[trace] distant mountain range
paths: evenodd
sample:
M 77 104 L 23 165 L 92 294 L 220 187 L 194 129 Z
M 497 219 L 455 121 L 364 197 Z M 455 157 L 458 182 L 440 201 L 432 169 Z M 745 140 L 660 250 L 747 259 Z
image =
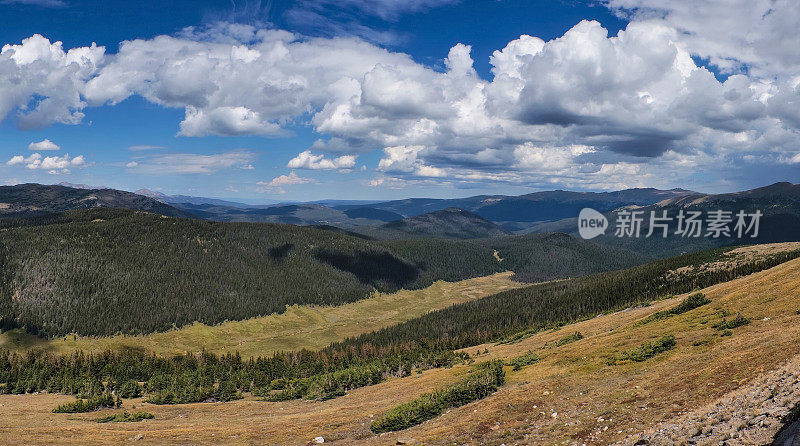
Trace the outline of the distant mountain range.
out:
M 652 210 L 661 216 L 666 211 L 668 216 L 673 218 L 668 227 L 669 238 L 660 237 L 615 237 L 616 213 L 611 211 L 604 212 L 609 221 L 610 227 L 606 234 L 594 240 L 600 243 L 622 247 L 639 252 L 663 256 L 676 255 L 701 249 L 734 244 L 745 244 L 796 241 L 800 240 L 800 184 L 782 182 L 768 186 L 741 192 L 721 194 L 707 194 L 693 193 L 671 198 L 646 206 L 636 206 L 635 210 L 640 211 L 645 218 L 642 224 L 642 235 L 649 233 L 649 217 Z M 748 235 L 740 239 L 733 234 L 716 238 L 706 237 L 707 227 L 703 226 L 702 237 L 683 237 L 674 235 L 678 228 L 676 218 L 681 209 L 685 212 L 696 211 L 700 212 L 704 219 L 713 211 L 726 211 L 734 215 L 741 210 L 749 214 L 759 211 L 764 215 L 760 218 L 758 237 L 752 238 Z M 539 223 L 526 232 L 562 232 L 574 235 L 578 233 L 577 216 L 559 221 Z
M 45 185 L 31 183 L 12 186 L 0 186 L 0 217 L 28 217 L 79 209 L 104 208 L 122 208 L 149 212 L 174 217 L 193 217 L 191 214 L 157 200 L 134 193 L 110 189 L 87 189 L 55 185 Z
M 167 195 L 160 192 L 147 189 L 138 189 L 134 193 L 156 199 L 167 203 L 176 204 L 202 205 L 207 204 L 219 206 L 224 206 L 242 208 L 253 207 L 243 203 L 219 199 L 200 197 L 181 195 Z
M 484 195 L 458 199 L 442 199 L 414 198 L 375 203 L 368 205 L 372 208 L 395 212 L 406 217 L 413 216 L 449 208 L 458 208 L 469 211 L 502 226 L 507 230 L 514 231 L 522 230 L 537 222 L 554 221 L 577 216 L 582 208 L 589 207 L 602 212 L 628 205 L 650 205 L 663 200 L 698 194 L 684 189 L 662 190 L 647 188 L 641 188 L 610 192 L 573 192 L 560 190 L 534 193 L 518 196 L 492 195 Z M 354 206 L 336 206 L 337 209 L 348 210 Z
M 613 210 L 629 207 L 643 211 L 646 216 L 652 210 L 676 215 L 680 209 L 705 211 L 720 210 L 753 212 L 758 209 L 764 213 L 758 239 L 745 240 L 723 237 L 716 239 L 671 237 L 667 240 L 641 239 L 622 239 L 613 236 L 613 229 L 594 241 L 602 244 L 618 246 L 652 256 L 672 255 L 708 247 L 740 243 L 800 240 L 800 185 L 784 182 L 747 191 L 722 194 L 705 194 L 682 189 L 662 190 L 648 188 L 596 193 L 562 191 L 538 192 L 519 196 L 487 195 L 455 199 L 414 198 L 379 202 L 369 202 L 328 200 L 312 203 L 274 204 L 255 206 L 233 201 L 181 195 L 168 195 L 144 189 L 133 193 L 104 189 L 85 189 L 86 185 L 55 186 L 25 185 L 3 188 L 5 198 L 0 199 L 1 213 L 5 215 L 20 215 L 97 207 L 121 207 L 178 216 L 224 221 L 281 223 L 332 229 L 336 228 L 374 238 L 483 238 L 509 234 L 560 232 L 577 235 L 577 215 L 585 206 L 599 211 L 614 219 Z M 645 220 L 642 231 L 648 231 L 649 225 Z
M 557 221 L 575 216 L 586 206 L 603 212 L 630 205 L 647 206 L 664 200 L 698 196 L 696 192 L 681 189 L 663 190 L 644 188 L 601 193 L 587 192 L 553 191 L 532 193 L 520 196 L 486 195 L 455 199 L 413 198 L 380 202 L 337 200 L 324 200 L 315 202 L 271 204 L 257 206 L 225 200 L 181 195 L 168 195 L 145 189 L 135 192 L 168 203 L 200 218 L 221 221 L 271 222 L 304 225 L 329 225 L 347 229 L 366 227 L 452 208 L 468 211 L 500 226 L 507 232 L 536 232 L 536 226 L 542 223 Z

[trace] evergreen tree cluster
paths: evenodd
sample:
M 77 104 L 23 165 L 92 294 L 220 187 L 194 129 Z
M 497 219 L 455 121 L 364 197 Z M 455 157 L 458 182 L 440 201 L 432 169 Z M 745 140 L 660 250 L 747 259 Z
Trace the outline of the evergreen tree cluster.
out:
M 123 412 L 95 419 L 95 421 L 99 423 L 118 422 L 137 422 L 142 421 L 146 419 L 152 419 L 156 417 L 152 414 L 147 412 L 141 411 L 134 412 L 130 413 L 126 411 Z
M 217 355 L 210 353 L 188 354 L 165 358 L 135 350 L 89 354 L 78 351 L 70 355 L 54 355 L 41 351 L 31 351 L 21 354 L 0 349 L 0 392 L 14 394 L 32 393 L 41 391 L 77 395 L 88 399 L 71 403 L 58 411 L 87 411 L 106 406 L 105 401 L 113 395 L 122 398 L 132 398 L 144 395 L 147 401 L 154 404 L 174 404 L 211 401 L 229 401 L 241 398 L 244 391 L 272 400 L 305 399 L 327 399 L 342 395 L 348 390 L 379 383 L 391 376 L 405 376 L 416 370 L 450 366 L 468 359 L 468 355 L 447 350 L 435 350 L 423 345 L 409 344 L 379 350 L 365 343 L 361 348 L 331 349 L 322 352 L 298 351 L 244 360 L 237 354 Z
M 93 396 L 86 399 L 78 399 L 69 403 L 62 404 L 53 409 L 53 413 L 75 413 L 90 412 L 102 408 L 111 408 L 115 406 L 115 401 L 112 394 L 108 392 Z

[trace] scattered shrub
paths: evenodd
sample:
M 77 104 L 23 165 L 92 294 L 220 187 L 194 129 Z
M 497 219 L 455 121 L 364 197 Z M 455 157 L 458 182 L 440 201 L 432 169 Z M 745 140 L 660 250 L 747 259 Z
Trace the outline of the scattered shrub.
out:
M 659 354 L 670 350 L 675 347 L 677 342 L 674 336 L 670 335 L 655 341 L 647 342 L 633 349 L 620 353 L 609 359 L 608 364 L 613 365 L 629 361 L 636 362 L 642 362 Z
M 677 315 L 682 314 L 712 302 L 702 293 L 695 293 L 687 298 L 676 306 L 670 309 L 657 312 L 641 321 L 640 324 L 644 324 L 665 319 Z
M 115 406 L 114 397 L 109 393 L 104 393 L 97 396 L 86 399 L 78 399 L 75 401 L 68 403 L 62 404 L 53 409 L 53 413 L 75 413 L 90 412 L 102 408 L 111 408 Z
M 152 419 L 156 417 L 152 414 L 147 412 L 141 411 L 130 413 L 126 411 L 124 412 L 115 414 L 108 416 L 95 419 L 95 421 L 99 423 L 116 422 L 138 422 L 147 419 Z
M 694 309 L 698 308 L 711 302 L 704 294 L 697 292 L 699 293 L 692 294 L 679 304 L 670 310 L 671 313 L 675 315 L 685 313 Z
M 556 347 L 560 347 L 582 339 L 585 337 L 579 332 L 577 331 L 573 333 L 563 337 L 556 343 Z
M 730 330 L 743 326 L 748 325 L 751 321 L 745 317 L 741 314 L 737 314 L 737 316 L 730 320 L 724 319 L 720 322 L 712 326 L 716 329 L 721 331 Z
M 479 400 L 495 392 L 505 381 L 505 374 L 502 361 L 497 360 L 479 364 L 467 378 L 456 384 L 430 394 L 425 394 L 418 398 L 407 403 L 392 408 L 382 417 L 372 423 L 371 430 L 376 433 L 403 430 L 434 418 L 448 409 L 461 406 L 474 401 Z
M 713 338 L 707 338 L 703 339 L 694 341 L 692 345 L 695 346 L 701 346 L 710 344 L 713 340 Z
M 513 366 L 513 370 L 517 371 L 526 366 L 536 363 L 540 361 L 540 357 L 533 351 L 530 351 L 525 354 L 515 358 L 509 361 L 508 364 L 509 366 Z

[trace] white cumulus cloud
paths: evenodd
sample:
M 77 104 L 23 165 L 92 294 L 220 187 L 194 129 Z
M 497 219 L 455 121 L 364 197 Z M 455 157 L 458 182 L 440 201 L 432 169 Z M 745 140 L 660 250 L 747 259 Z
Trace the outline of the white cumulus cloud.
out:
M 325 155 L 313 155 L 310 149 L 300 153 L 288 162 L 287 167 L 298 169 L 324 170 L 345 169 L 349 169 L 355 166 L 356 156 L 350 155 L 345 155 L 331 159 L 325 158 Z
M 16 155 L 5 163 L 9 166 L 24 165 L 27 169 L 36 170 L 45 170 L 52 174 L 70 173 L 70 168 L 80 168 L 86 166 L 86 159 L 81 155 L 70 157 L 69 153 L 62 156 L 51 156 L 45 157 L 38 153 L 34 153 L 26 157 L 22 155 Z
M 140 151 L 159 150 L 164 149 L 167 147 L 156 145 L 134 145 L 128 147 L 129 152 L 130 151 Z
M 61 147 L 54 143 L 48 139 L 43 140 L 38 142 L 33 142 L 28 145 L 28 150 L 35 151 L 55 151 L 60 150 Z
M 38 34 L 23 40 L 21 44 L 5 44 L 0 51 L 0 122 L 13 111 L 17 111 L 19 127 L 27 129 L 43 127 L 53 123 L 74 124 L 81 122 L 84 115 L 82 111 L 87 105 L 82 96 L 86 81 L 94 75 L 103 61 L 105 48 L 96 46 L 74 48 L 64 52 L 61 42 L 52 42 Z
M 305 184 L 317 184 L 316 180 L 299 176 L 293 171 L 286 175 L 281 175 L 272 179 L 269 182 L 265 181 L 260 181 L 255 184 L 258 186 L 255 191 L 262 193 L 272 193 L 283 194 L 287 191 L 282 187 L 287 186 Z
M 606 4 L 612 9 L 629 18 L 666 25 L 679 31 L 675 38 L 696 54 L 707 59 L 727 72 L 737 73 L 746 68 L 748 72 L 760 77 L 769 77 L 775 75 L 797 75 L 797 70 L 800 65 L 800 54 L 796 50 L 800 45 L 800 35 L 797 31 L 800 20 L 800 10 L 795 0 L 706 0 L 701 2 L 690 0 L 606 0 Z
M 269 182 L 265 182 L 261 181 L 256 184 L 263 186 L 268 186 L 272 187 L 281 186 L 302 184 L 315 183 L 316 181 L 312 179 L 298 176 L 295 172 L 291 172 L 287 175 L 282 175 L 274 178 Z

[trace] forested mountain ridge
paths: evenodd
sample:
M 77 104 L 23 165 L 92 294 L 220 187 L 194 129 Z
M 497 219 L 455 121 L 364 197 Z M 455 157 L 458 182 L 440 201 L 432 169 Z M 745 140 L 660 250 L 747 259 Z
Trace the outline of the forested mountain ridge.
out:
M 369 235 L 373 235 L 379 238 L 429 237 L 465 239 L 483 238 L 509 235 L 509 232 L 492 222 L 470 212 L 457 208 L 448 208 L 441 210 L 389 222 L 372 229 L 365 228 L 362 232 Z
M 8 229 L 0 235 L 2 269 L 5 275 L 0 296 L 0 313 L 5 324 L 18 325 L 46 335 L 71 333 L 100 334 L 151 332 L 198 321 L 210 324 L 282 311 L 289 304 L 335 305 L 367 297 L 373 289 L 388 291 L 403 287 L 420 287 L 441 279 L 452 280 L 495 273 L 501 270 L 488 249 L 477 245 L 463 246 L 435 240 L 437 258 L 420 254 L 417 249 L 398 246 L 391 250 L 375 242 L 326 231 L 290 225 L 243 223 L 222 223 L 188 219 L 163 218 L 157 215 L 118 210 L 97 209 L 71 212 L 68 222 Z
M 536 276 L 536 272 L 552 253 L 536 244 L 549 244 L 545 239 L 493 248 L 483 240 L 420 239 L 385 241 L 364 239 L 340 233 L 300 226 L 260 223 L 232 223 L 176 218 L 119 209 L 91 209 L 46 216 L 41 222 L 31 218 L 0 232 L 0 268 L 4 273 L 0 285 L 0 326 L 23 326 L 33 332 L 49 336 L 73 333 L 96 335 L 160 331 L 197 321 L 212 324 L 279 312 L 293 304 L 336 305 L 368 297 L 373 290 L 387 291 L 424 287 L 437 280 L 453 281 L 511 270 Z M 629 256 L 606 257 L 589 249 L 564 254 L 573 259 L 543 272 L 549 277 L 568 277 L 597 271 L 587 265 L 606 270 L 630 266 Z M 527 249 L 536 254 L 514 254 L 515 249 Z M 498 260 L 494 250 L 509 258 L 508 262 Z M 575 240 L 578 245 L 590 242 Z
M 616 237 L 617 210 L 605 212 L 610 227 L 605 234 L 593 240 L 604 245 L 620 247 L 655 257 L 663 258 L 714 247 L 746 244 L 787 242 L 800 241 L 800 184 L 784 182 L 751 190 L 725 194 L 690 194 L 661 201 L 655 204 L 628 209 L 638 212 L 642 220 L 640 237 Z M 681 213 L 699 212 L 702 225 L 700 236 L 683 238 L 679 233 L 677 216 Z M 735 216 L 740 210 L 748 214 L 760 213 L 757 237 L 752 237 L 753 231 L 740 238 L 733 229 L 737 221 Z M 707 236 L 707 220 L 711 212 L 726 211 L 732 220 L 728 225 L 730 230 L 728 234 L 723 233 L 716 237 Z M 550 232 L 564 232 L 577 236 L 578 224 L 577 217 L 538 225 L 535 231 Z M 644 237 L 649 233 L 651 213 L 659 217 L 665 212 L 670 219 L 668 223 L 668 237 L 664 238 L 661 230 L 656 231 L 653 237 Z
M 497 252 L 504 267 L 515 272 L 513 278 L 519 281 L 532 283 L 570 277 L 575 277 L 636 266 L 652 260 L 649 256 L 613 246 L 605 246 L 580 239 L 564 233 L 536 233 L 538 234 L 516 235 L 483 239 L 475 241 Z
M 35 216 L 78 209 L 105 208 L 122 208 L 150 212 L 168 216 L 183 217 L 191 217 L 191 215 L 174 207 L 154 199 L 133 193 L 112 189 L 86 189 L 56 185 L 44 185 L 32 183 L 10 186 L 0 186 L 0 217 L 20 217 Z
M 307 226 L 318 225 L 328 225 L 346 229 L 378 225 L 384 222 L 402 218 L 401 215 L 386 211 L 364 207 L 360 207 L 346 210 L 339 210 L 324 205 L 308 203 L 296 204 L 285 204 L 269 206 L 249 207 L 244 208 L 207 203 L 196 203 L 182 202 L 173 204 L 182 210 L 199 218 L 216 221 L 245 222 L 264 222 L 290 224 Z

